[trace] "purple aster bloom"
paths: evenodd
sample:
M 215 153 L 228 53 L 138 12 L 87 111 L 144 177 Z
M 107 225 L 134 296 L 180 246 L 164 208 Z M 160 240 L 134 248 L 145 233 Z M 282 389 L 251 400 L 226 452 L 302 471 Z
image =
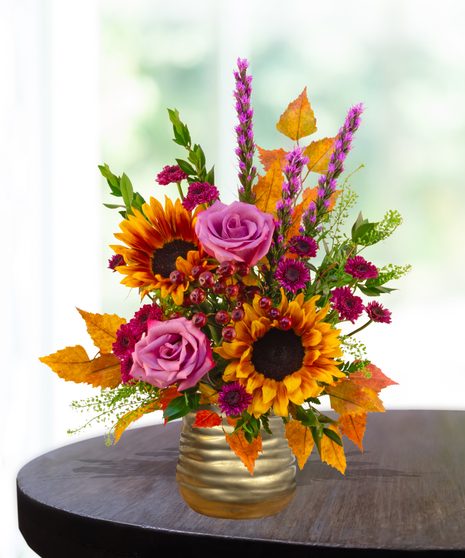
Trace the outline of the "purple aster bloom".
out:
M 282 259 L 279 263 L 275 273 L 275 277 L 282 287 L 295 294 L 297 290 L 305 288 L 310 279 L 310 273 L 304 263 L 298 260 L 290 259 Z
M 156 181 L 161 185 L 167 185 L 171 183 L 180 183 L 183 179 L 187 178 L 187 174 L 182 171 L 178 164 L 173 166 L 165 166 L 163 170 L 157 176 Z
M 221 410 L 223 412 L 228 416 L 236 416 L 242 414 L 243 411 L 246 410 L 251 403 L 253 398 L 239 382 L 234 382 L 234 383 L 224 385 L 218 397 L 217 403 Z
M 371 320 L 375 322 L 384 323 L 391 323 L 391 312 L 383 307 L 383 306 L 375 300 L 367 305 L 365 309 L 367 313 Z
M 196 182 L 189 185 L 188 191 L 186 196 L 182 203 L 183 207 L 188 211 L 192 211 L 197 206 L 201 204 L 212 202 L 218 199 L 220 194 L 218 190 L 215 186 L 205 182 L 205 183 Z
M 290 239 L 289 245 L 289 252 L 295 254 L 302 258 L 306 258 L 315 257 L 317 252 L 318 246 L 316 242 L 312 237 L 299 236 L 295 236 Z
M 144 333 L 147 333 L 147 320 L 157 320 L 161 321 L 162 316 L 162 312 L 160 308 L 155 304 L 146 304 L 139 309 L 129 323 L 135 336 L 139 341 Z
M 130 356 L 134 349 L 135 345 L 139 339 L 138 339 L 133 330 L 130 324 L 122 324 L 118 330 L 116 334 L 117 340 L 112 346 L 113 354 L 119 358 L 124 359 Z
M 122 383 L 125 384 L 129 383 L 133 378 L 130 372 L 132 368 L 133 364 L 133 359 L 131 355 L 127 356 L 129 357 L 123 359 L 121 362 L 121 369 Z
M 344 269 L 346 273 L 350 275 L 355 278 L 362 280 L 378 277 L 378 271 L 376 267 L 371 263 L 366 261 L 363 257 L 359 256 L 355 256 L 355 257 L 348 259 Z
M 340 320 L 349 320 L 352 324 L 363 313 L 364 307 L 363 302 L 361 298 L 353 294 L 348 286 L 340 287 L 334 289 L 330 300 L 333 308 L 338 312 Z
M 115 267 L 126 265 L 123 256 L 122 256 L 118 254 L 114 254 L 108 261 L 109 265 L 108 264 L 108 268 L 113 270 L 114 273 L 116 271 Z

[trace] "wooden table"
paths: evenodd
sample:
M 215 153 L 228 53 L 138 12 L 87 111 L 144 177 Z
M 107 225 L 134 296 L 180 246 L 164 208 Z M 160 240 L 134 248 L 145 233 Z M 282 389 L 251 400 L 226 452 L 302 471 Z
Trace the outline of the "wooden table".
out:
M 290 505 L 278 515 L 258 520 L 222 520 L 199 515 L 187 507 L 179 494 L 175 478 L 180 422 L 126 431 L 116 446 L 107 448 L 100 437 L 69 445 L 39 457 L 22 468 L 17 478 L 17 487 L 20 530 L 30 547 L 44 558 L 179 557 L 193 558 L 336 557 L 465 556 L 465 411 L 391 411 L 369 415 L 363 453 L 344 437 L 347 466 L 345 477 L 312 454 L 303 471 L 297 473 L 297 493 Z

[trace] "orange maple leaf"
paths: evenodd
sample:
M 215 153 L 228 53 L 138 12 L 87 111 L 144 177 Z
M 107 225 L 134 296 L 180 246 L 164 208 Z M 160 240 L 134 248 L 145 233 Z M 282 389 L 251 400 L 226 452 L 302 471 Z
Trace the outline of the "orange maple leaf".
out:
M 249 471 L 252 476 L 256 458 L 257 458 L 259 452 L 263 453 L 262 446 L 262 440 L 260 435 L 256 438 L 254 438 L 250 444 L 246 439 L 244 433 L 239 431 L 232 435 L 225 433 L 227 441 L 231 448 L 240 459 Z M 232 419 L 227 416 L 227 421 L 229 425 L 235 427 L 238 419 Z
M 307 97 L 306 86 L 301 95 L 296 100 L 289 104 L 287 108 L 280 118 L 276 126 L 277 130 L 285 135 L 294 141 L 312 134 L 317 130 L 314 114 Z
M 218 426 L 222 424 L 222 419 L 220 415 L 213 411 L 206 410 L 202 410 L 197 412 L 195 421 L 193 427 L 211 428 L 212 427 Z
M 304 151 L 304 155 L 310 159 L 307 165 L 308 170 L 314 172 L 321 174 L 326 174 L 331 155 L 334 150 L 334 145 L 336 137 L 332 138 L 325 138 L 311 143 Z
M 321 442 L 321 460 L 326 462 L 344 474 L 346 467 L 346 460 L 343 448 L 327 436 L 323 435 Z M 331 424 L 328 428 L 340 436 L 339 428 L 335 425 Z
M 391 385 L 400 385 L 394 381 L 389 378 L 378 368 L 372 364 L 368 364 L 365 369 L 371 373 L 371 377 L 367 378 L 363 370 L 359 370 L 350 375 L 350 381 L 355 384 L 370 388 L 379 393 L 383 389 Z
M 326 387 L 326 391 L 330 397 L 330 403 L 333 410 L 342 415 L 347 414 L 353 414 L 360 415 L 367 411 L 372 412 L 385 412 L 383 405 L 375 390 L 357 384 L 350 380 L 345 379 L 332 386 Z
M 314 445 L 314 441 L 309 427 L 305 426 L 298 420 L 292 420 L 285 424 L 285 436 L 288 441 L 288 444 L 297 459 L 299 467 L 302 470 L 306 462 L 312 451 Z
M 343 415 L 338 418 L 338 422 L 340 423 L 340 432 L 345 435 L 351 440 L 358 445 L 359 449 L 363 452 L 362 440 L 365 432 L 367 417 L 367 412 L 357 415 L 347 414 Z
M 90 360 L 87 353 L 83 347 L 79 345 L 72 347 L 68 347 L 48 356 L 39 358 L 42 363 L 46 364 L 61 378 L 67 381 L 72 381 L 76 383 L 84 383 L 104 389 L 117 387 L 121 382 L 120 360 L 112 354 L 104 354 Z
M 77 309 L 86 323 L 87 330 L 95 345 L 99 349 L 101 353 L 110 353 L 112 350 L 112 345 L 117 339 L 116 333 L 122 324 L 126 324 L 126 320 L 116 315 L 102 314 L 104 315 L 90 313 L 77 308 Z
M 171 386 L 160 392 L 160 395 L 157 401 L 160 409 L 164 412 L 169 403 L 175 398 L 180 396 L 176 386 Z M 164 425 L 166 425 L 168 418 L 164 418 Z
M 272 165 L 276 160 L 280 160 L 280 166 L 283 167 L 283 166 L 287 152 L 281 148 L 278 150 L 266 150 L 261 148 L 257 146 L 259 153 L 259 159 L 263 166 L 266 173 L 270 169 Z
M 132 423 L 136 421 L 144 415 L 160 409 L 157 402 L 152 402 L 141 406 L 127 413 L 121 417 L 118 421 L 115 426 L 114 435 L 115 436 L 114 443 L 115 444 L 120 440 L 121 435 Z
M 261 177 L 257 183 L 253 188 L 253 192 L 255 196 L 256 201 L 255 205 L 263 212 L 274 213 L 276 209 L 276 202 L 282 198 L 282 192 L 283 176 L 281 171 L 279 158 L 271 166 L 265 176 Z

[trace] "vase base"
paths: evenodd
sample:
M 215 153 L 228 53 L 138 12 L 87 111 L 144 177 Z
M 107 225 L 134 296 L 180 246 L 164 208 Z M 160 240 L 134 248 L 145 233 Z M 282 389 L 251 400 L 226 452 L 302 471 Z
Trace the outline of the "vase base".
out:
M 283 510 L 292 500 L 296 491 L 281 498 L 264 502 L 245 504 L 239 504 L 224 502 L 217 502 L 204 499 L 194 492 L 182 486 L 178 482 L 178 487 L 182 497 L 187 505 L 196 512 L 203 515 L 211 517 L 229 519 L 255 519 L 262 518 L 274 515 Z

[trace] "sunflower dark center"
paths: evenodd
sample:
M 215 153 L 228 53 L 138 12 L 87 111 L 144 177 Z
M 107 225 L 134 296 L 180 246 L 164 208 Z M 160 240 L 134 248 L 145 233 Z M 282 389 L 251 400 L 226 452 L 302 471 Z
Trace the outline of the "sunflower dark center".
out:
M 186 258 L 188 251 L 195 250 L 198 248 L 192 243 L 181 239 L 175 239 L 170 242 L 166 243 L 163 247 L 155 251 L 154 252 L 151 263 L 151 268 L 154 275 L 159 274 L 164 278 L 168 278 L 171 272 L 176 269 L 176 261 L 178 257 Z
M 293 283 L 299 280 L 300 276 L 300 270 L 295 267 L 290 267 L 284 272 L 285 278 L 289 283 Z
M 251 359 L 256 371 L 262 374 L 267 378 L 273 379 L 277 381 L 281 381 L 287 376 L 294 373 L 302 367 L 305 351 L 300 337 L 291 329 L 286 331 L 275 328 L 271 328 L 264 336 L 256 341 L 253 345 L 253 351 Z

